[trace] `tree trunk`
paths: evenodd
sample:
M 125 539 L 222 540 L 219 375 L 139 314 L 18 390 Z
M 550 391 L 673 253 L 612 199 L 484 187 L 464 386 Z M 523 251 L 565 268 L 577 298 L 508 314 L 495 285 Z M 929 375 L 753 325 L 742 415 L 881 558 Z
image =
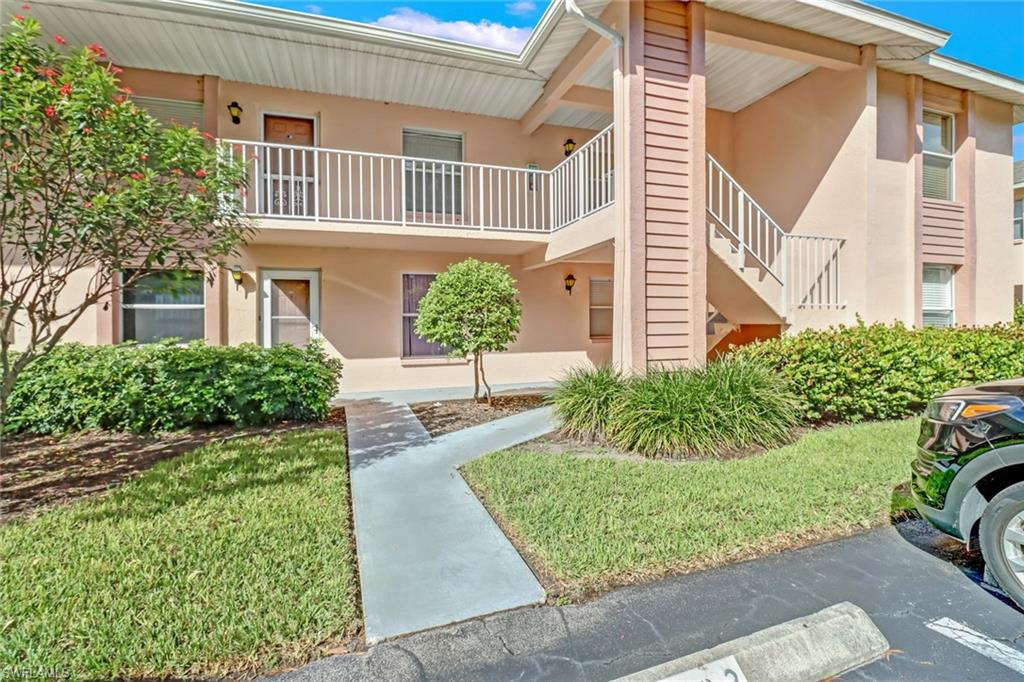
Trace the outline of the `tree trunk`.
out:
M 479 354 L 474 353 L 473 359 L 474 381 L 474 396 L 473 394 L 474 401 L 479 401 L 479 388 L 480 384 L 479 377 L 480 368 L 479 359 Z
M 485 377 L 482 359 L 482 352 L 478 356 L 477 364 L 479 365 L 480 375 L 482 381 L 485 388 L 488 406 L 492 406 L 492 394 L 491 389 Z

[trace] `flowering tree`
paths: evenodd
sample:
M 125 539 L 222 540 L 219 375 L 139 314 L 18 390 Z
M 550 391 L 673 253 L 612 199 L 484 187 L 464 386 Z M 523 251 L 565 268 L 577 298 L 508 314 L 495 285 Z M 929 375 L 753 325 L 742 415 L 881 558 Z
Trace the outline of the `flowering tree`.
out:
M 130 89 L 118 86 L 118 68 L 107 63 L 105 51 L 96 43 L 82 49 L 58 48 L 67 44 L 61 36 L 53 36 L 54 45 L 42 45 L 40 23 L 18 14 L 0 40 L 0 224 L 0 418 L 18 374 L 36 358 L 52 349 L 87 309 L 106 300 L 117 286 L 128 286 L 148 268 L 201 271 L 211 278 L 218 264 L 244 241 L 250 229 L 237 198 L 244 187 L 244 168 L 216 150 L 195 128 L 163 127 L 129 100 Z M 13 353 L 12 340 L 17 326 L 22 348 Z
M 485 378 L 482 353 L 502 351 L 514 341 L 518 333 L 522 310 L 515 281 L 503 265 L 470 259 L 453 264 L 444 272 L 437 276 L 419 303 L 415 332 L 430 342 L 439 343 L 449 348 L 452 356 L 464 357 L 472 354 L 474 369 L 474 399 L 479 399 L 480 382 L 485 386 L 487 402 L 491 403 L 491 389 Z

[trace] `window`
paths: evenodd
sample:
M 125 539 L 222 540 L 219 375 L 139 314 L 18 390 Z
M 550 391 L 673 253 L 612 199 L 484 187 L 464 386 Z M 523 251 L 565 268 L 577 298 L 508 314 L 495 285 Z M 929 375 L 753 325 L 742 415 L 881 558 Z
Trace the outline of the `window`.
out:
M 187 342 L 204 338 L 204 281 L 200 272 L 153 271 L 143 275 L 121 291 L 122 339 L 150 343 L 173 337 Z M 135 273 L 125 273 L 132 277 Z
M 435 220 L 440 220 L 443 215 L 462 215 L 462 168 L 459 164 L 463 159 L 463 137 L 459 134 L 443 133 L 405 129 L 402 133 L 403 156 L 415 157 L 405 162 L 406 184 L 405 197 L 407 209 L 421 214 L 430 213 Z
M 590 338 L 608 338 L 612 336 L 613 318 L 612 304 L 613 296 L 613 280 L 609 278 L 595 278 L 591 277 L 589 283 L 589 304 Z
M 428 342 L 415 333 L 415 322 L 418 316 L 418 308 L 420 301 L 435 278 L 436 274 L 402 274 L 402 299 L 403 303 L 402 320 L 402 357 L 439 357 L 448 355 L 448 349 L 438 344 Z
M 1013 240 L 1024 240 L 1024 198 L 1014 200 Z
M 952 200 L 954 195 L 953 170 L 954 119 L 952 115 L 926 110 L 923 115 L 924 138 L 923 143 L 923 194 L 925 198 Z
M 954 325 L 953 278 L 953 267 L 946 265 L 925 265 L 923 269 L 922 288 L 922 300 L 923 324 L 927 327 L 948 327 Z

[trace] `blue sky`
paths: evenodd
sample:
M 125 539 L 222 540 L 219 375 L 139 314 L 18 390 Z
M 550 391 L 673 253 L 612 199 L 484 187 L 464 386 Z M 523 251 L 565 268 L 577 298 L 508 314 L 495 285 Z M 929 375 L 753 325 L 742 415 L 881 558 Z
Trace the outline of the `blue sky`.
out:
M 261 4 L 384 26 L 517 52 L 548 5 L 544 0 L 513 0 L 488 2 L 454 1 L 268 0 L 249 0 Z M 951 32 L 953 36 L 940 52 L 1024 80 L 1024 0 L 869 0 L 873 4 L 887 10 Z M 1024 158 L 1024 123 L 1014 128 L 1014 158 Z

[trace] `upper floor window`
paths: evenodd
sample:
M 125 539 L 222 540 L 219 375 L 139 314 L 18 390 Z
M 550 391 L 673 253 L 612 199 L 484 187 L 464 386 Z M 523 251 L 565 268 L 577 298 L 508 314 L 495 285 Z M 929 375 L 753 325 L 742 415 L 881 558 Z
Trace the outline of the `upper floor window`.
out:
M 122 340 L 132 340 L 142 343 L 151 343 L 171 338 L 189 341 L 204 338 L 205 289 L 202 274 L 198 272 L 150 271 L 136 278 L 132 284 L 122 289 L 121 296 Z M 129 271 L 126 278 L 131 279 L 136 273 Z
M 406 184 L 405 192 L 406 208 L 420 214 L 430 214 L 430 218 L 423 218 L 429 222 L 445 222 L 445 214 L 450 221 L 454 216 L 462 216 L 462 183 L 463 139 L 461 134 L 407 129 L 402 130 L 402 155 L 414 158 L 405 162 Z
M 955 324 L 954 311 L 953 284 L 953 267 L 948 265 L 933 265 L 927 264 L 923 266 L 922 289 L 922 315 L 924 327 L 948 327 Z
M 923 142 L 923 194 L 925 198 L 952 200 L 954 195 L 953 169 L 954 163 L 954 120 L 952 115 L 933 111 L 926 110 L 923 114 L 924 137 Z
M 1013 240 L 1024 240 L 1024 198 L 1014 200 Z

